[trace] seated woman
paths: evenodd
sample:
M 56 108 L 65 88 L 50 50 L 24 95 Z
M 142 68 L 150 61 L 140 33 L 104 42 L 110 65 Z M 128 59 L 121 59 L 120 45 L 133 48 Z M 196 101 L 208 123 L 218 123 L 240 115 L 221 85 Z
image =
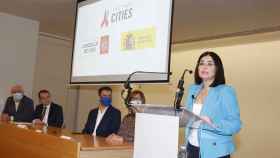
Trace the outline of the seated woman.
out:
M 107 142 L 111 144 L 122 144 L 124 141 L 132 143 L 134 140 L 135 121 L 135 116 L 136 110 L 132 109 L 134 108 L 129 108 L 128 114 L 124 117 L 119 130 L 118 133 L 119 134 L 113 134 L 109 135 L 106 139 L 106 143 Z M 129 98 L 129 102 L 132 104 L 137 105 L 145 104 L 145 97 L 143 92 L 139 90 L 134 90 L 131 94 Z

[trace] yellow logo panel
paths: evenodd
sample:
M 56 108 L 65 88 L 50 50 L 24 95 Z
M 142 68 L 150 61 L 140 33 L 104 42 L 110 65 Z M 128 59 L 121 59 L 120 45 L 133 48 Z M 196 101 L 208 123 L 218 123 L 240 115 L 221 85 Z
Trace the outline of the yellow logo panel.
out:
M 122 51 L 131 50 L 141 49 L 150 48 L 155 48 L 156 44 L 156 29 L 153 27 L 149 28 L 141 29 L 129 32 L 123 32 L 121 35 L 121 49 Z

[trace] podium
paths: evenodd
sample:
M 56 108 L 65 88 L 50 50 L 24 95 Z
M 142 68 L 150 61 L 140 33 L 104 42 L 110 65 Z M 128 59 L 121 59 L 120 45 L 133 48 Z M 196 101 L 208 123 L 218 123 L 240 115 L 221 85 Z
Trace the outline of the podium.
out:
M 179 110 L 175 110 L 171 107 L 166 105 L 149 105 L 137 105 L 133 106 L 138 112 L 136 115 L 135 134 L 134 151 L 133 158 L 176 158 L 178 157 L 179 137 L 179 128 L 184 127 L 191 126 L 193 122 L 200 120 L 200 117 L 187 110 L 183 108 Z
M 154 114 L 141 113 L 137 113 L 136 116 L 135 132 L 134 153 L 134 158 L 177 158 L 178 148 L 179 125 L 179 118 L 175 116 L 160 115 Z

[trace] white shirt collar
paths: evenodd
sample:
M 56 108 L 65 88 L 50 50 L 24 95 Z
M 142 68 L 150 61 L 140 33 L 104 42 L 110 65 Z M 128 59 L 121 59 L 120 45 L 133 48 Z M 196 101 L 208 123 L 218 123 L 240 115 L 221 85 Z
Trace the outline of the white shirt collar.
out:
M 107 110 L 108 108 L 109 107 L 105 107 L 102 112 L 100 108 L 98 108 L 98 113 L 104 114 Z
M 48 119 L 49 115 L 50 107 L 51 104 L 45 105 L 47 106 L 43 105 L 43 107 L 46 107 L 46 111 L 42 121 L 43 122 L 46 124 L 48 124 Z
M 97 129 L 105 114 L 108 108 L 109 107 L 105 107 L 103 111 L 100 110 L 100 108 L 98 108 L 98 112 L 95 125 L 93 134 L 95 137 Z

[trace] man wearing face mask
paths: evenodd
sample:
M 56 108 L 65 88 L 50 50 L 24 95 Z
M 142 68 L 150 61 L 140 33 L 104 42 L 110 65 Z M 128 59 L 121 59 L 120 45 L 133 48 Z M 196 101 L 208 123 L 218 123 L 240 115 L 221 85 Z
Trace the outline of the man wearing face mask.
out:
M 38 95 L 40 103 L 42 104 L 38 105 L 37 105 L 35 110 L 33 123 L 41 125 L 51 126 L 61 128 L 63 124 L 63 110 L 61 106 L 52 102 L 51 97 L 51 95 L 49 91 L 44 89 L 44 90 L 39 91 Z
M 1 120 L 3 121 L 7 121 L 26 122 L 32 122 L 34 109 L 34 105 L 32 99 L 31 99 L 24 95 L 24 91 L 21 85 L 16 85 L 11 88 L 11 92 L 12 96 L 8 97 L 6 101 L 4 109 L 1 116 Z
M 103 87 L 98 90 L 99 99 L 99 103 L 100 101 L 98 108 L 96 108 L 90 111 L 87 122 L 83 130 L 83 133 L 88 134 L 95 136 L 99 136 L 106 137 L 111 134 L 119 132 L 118 131 L 120 126 L 121 120 L 121 112 L 117 109 L 112 106 L 112 89 L 109 87 Z

